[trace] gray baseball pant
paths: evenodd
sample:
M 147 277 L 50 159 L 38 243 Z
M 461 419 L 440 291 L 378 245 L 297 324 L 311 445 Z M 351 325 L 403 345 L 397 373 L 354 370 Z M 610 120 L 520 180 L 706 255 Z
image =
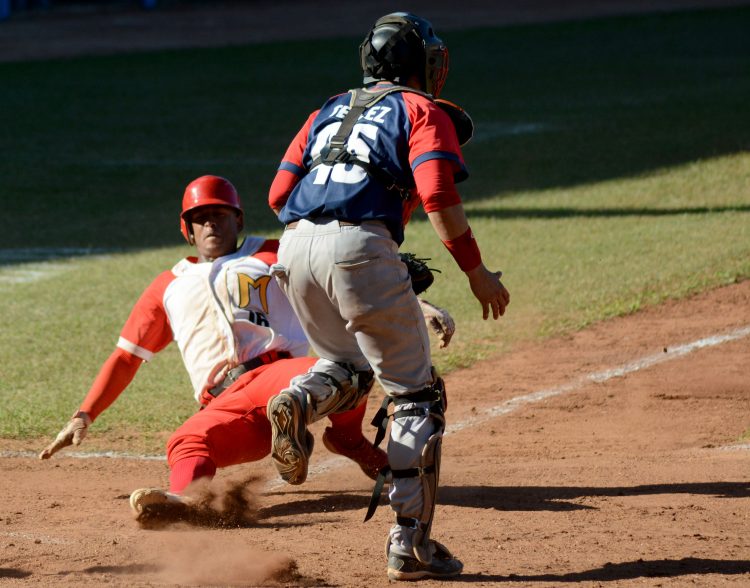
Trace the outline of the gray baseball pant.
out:
M 330 361 L 351 364 L 355 370 L 372 369 L 387 395 L 394 397 L 421 391 L 432 383 L 430 344 L 424 319 L 413 291 L 406 267 L 398 256 L 398 248 L 384 224 L 376 221 L 348 226 L 332 219 L 300 220 L 295 227 L 283 232 L 275 275 L 298 317 L 314 351 L 322 359 L 311 369 L 339 377 L 341 372 L 332 373 Z M 393 470 L 419 467 L 422 449 L 437 427 L 431 418 L 427 414 L 400 419 L 391 426 L 387 457 Z M 418 478 L 394 478 L 389 494 L 391 505 L 397 516 L 418 518 L 423 510 L 422 481 Z M 412 555 L 411 540 L 414 529 L 396 524 L 391 529 L 391 550 L 404 555 Z

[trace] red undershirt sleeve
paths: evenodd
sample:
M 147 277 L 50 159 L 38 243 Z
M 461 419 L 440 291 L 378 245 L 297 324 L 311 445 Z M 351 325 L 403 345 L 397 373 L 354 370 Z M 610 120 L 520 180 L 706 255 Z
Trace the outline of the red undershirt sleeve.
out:
M 131 382 L 142 363 L 142 359 L 120 348 L 116 348 L 109 358 L 105 361 L 84 400 L 79 410 L 88 414 L 93 421 L 107 408 L 112 404 Z
M 426 212 L 434 212 L 460 203 L 461 201 L 453 179 L 453 164 L 445 159 L 433 159 L 420 164 L 413 172 L 416 188 L 409 199 L 404 202 L 402 220 L 405 227 L 412 214 L 421 202 Z
M 134 306 L 121 332 L 117 347 L 102 366 L 79 410 L 87 413 L 93 421 L 107 408 L 111 405 L 130 383 L 142 364 L 169 344 L 172 340 L 172 333 L 163 303 L 164 291 L 175 277 L 170 270 L 159 275 L 144 291 Z
M 453 163 L 445 159 L 433 159 L 424 162 L 414 170 L 414 176 L 417 192 L 426 212 L 434 212 L 462 203 L 453 178 Z

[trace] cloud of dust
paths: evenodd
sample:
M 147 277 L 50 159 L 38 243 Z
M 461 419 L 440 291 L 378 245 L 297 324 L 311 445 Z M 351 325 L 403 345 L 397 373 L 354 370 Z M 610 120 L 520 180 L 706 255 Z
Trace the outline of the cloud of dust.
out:
M 171 583 L 207 586 L 252 585 L 294 582 L 298 577 L 296 562 L 291 558 L 282 554 L 261 552 L 250 547 L 242 539 L 227 531 L 171 533 L 159 558 L 160 570 L 157 575 L 160 580 Z
M 238 535 L 230 529 L 251 528 L 257 520 L 258 507 L 256 498 L 261 480 L 258 476 L 239 473 L 225 477 L 197 480 L 183 492 L 191 501 L 189 506 L 177 504 L 152 505 L 138 517 L 137 522 L 144 529 L 165 531 L 149 537 L 140 548 L 143 552 L 144 561 L 154 562 L 158 581 L 180 584 L 208 586 L 256 585 L 270 583 L 294 583 L 300 579 L 296 562 L 290 557 L 282 554 L 262 552 L 247 544 L 247 536 Z
M 201 479 L 194 482 L 183 493 L 189 500 L 190 504 L 161 504 L 148 506 L 136 519 L 139 525 L 145 529 L 161 529 L 181 523 L 196 526 L 214 528 L 232 528 L 252 526 L 257 521 L 258 505 L 256 497 L 261 479 L 254 475 L 237 474 L 225 478 Z

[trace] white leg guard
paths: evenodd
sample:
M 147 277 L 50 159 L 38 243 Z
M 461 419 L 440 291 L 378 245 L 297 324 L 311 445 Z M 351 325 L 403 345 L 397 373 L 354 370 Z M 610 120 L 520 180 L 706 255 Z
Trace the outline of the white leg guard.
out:
M 362 398 L 368 394 L 374 382 L 372 371 L 357 371 L 350 365 L 319 359 L 316 363 L 307 373 L 294 377 L 290 383 L 290 387 L 280 393 L 295 396 L 300 402 L 303 408 L 307 426 L 332 413 L 343 412 L 350 410 L 358 405 Z
M 392 509 L 396 512 L 396 523 L 391 530 L 391 549 L 403 555 L 416 557 L 419 561 L 430 564 L 434 553 L 434 545 L 430 538 L 438 487 L 442 439 L 445 423 L 444 417 L 445 397 L 442 381 L 438 378 L 432 387 L 406 398 L 394 399 L 395 406 L 388 450 L 389 461 L 393 478 L 389 495 Z M 431 396 L 432 400 L 421 400 Z

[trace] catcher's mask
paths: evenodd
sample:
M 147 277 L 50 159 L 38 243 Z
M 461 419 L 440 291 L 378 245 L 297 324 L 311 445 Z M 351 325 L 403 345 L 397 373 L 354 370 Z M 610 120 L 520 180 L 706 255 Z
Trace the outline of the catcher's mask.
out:
M 196 179 L 189 184 L 185 190 L 182 202 L 182 211 L 180 217 L 181 232 L 188 243 L 193 245 L 192 233 L 190 225 L 190 213 L 200 207 L 211 205 L 225 206 L 236 210 L 241 221 L 243 213 L 238 193 L 232 183 L 222 177 L 210 175 L 206 175 Z
M 440 38 L 436 36 L 430 22 L 413 14 L 404 12 L 397 12 L 381 17 L 377 21 L 360 46 L 360 60 L 366 85 L 379 80 L 387 80 L 405 85 L 411 75 L 417 75 L 423 91 L 438 97 L 447 77 L 449 61 L 447 48 Z

